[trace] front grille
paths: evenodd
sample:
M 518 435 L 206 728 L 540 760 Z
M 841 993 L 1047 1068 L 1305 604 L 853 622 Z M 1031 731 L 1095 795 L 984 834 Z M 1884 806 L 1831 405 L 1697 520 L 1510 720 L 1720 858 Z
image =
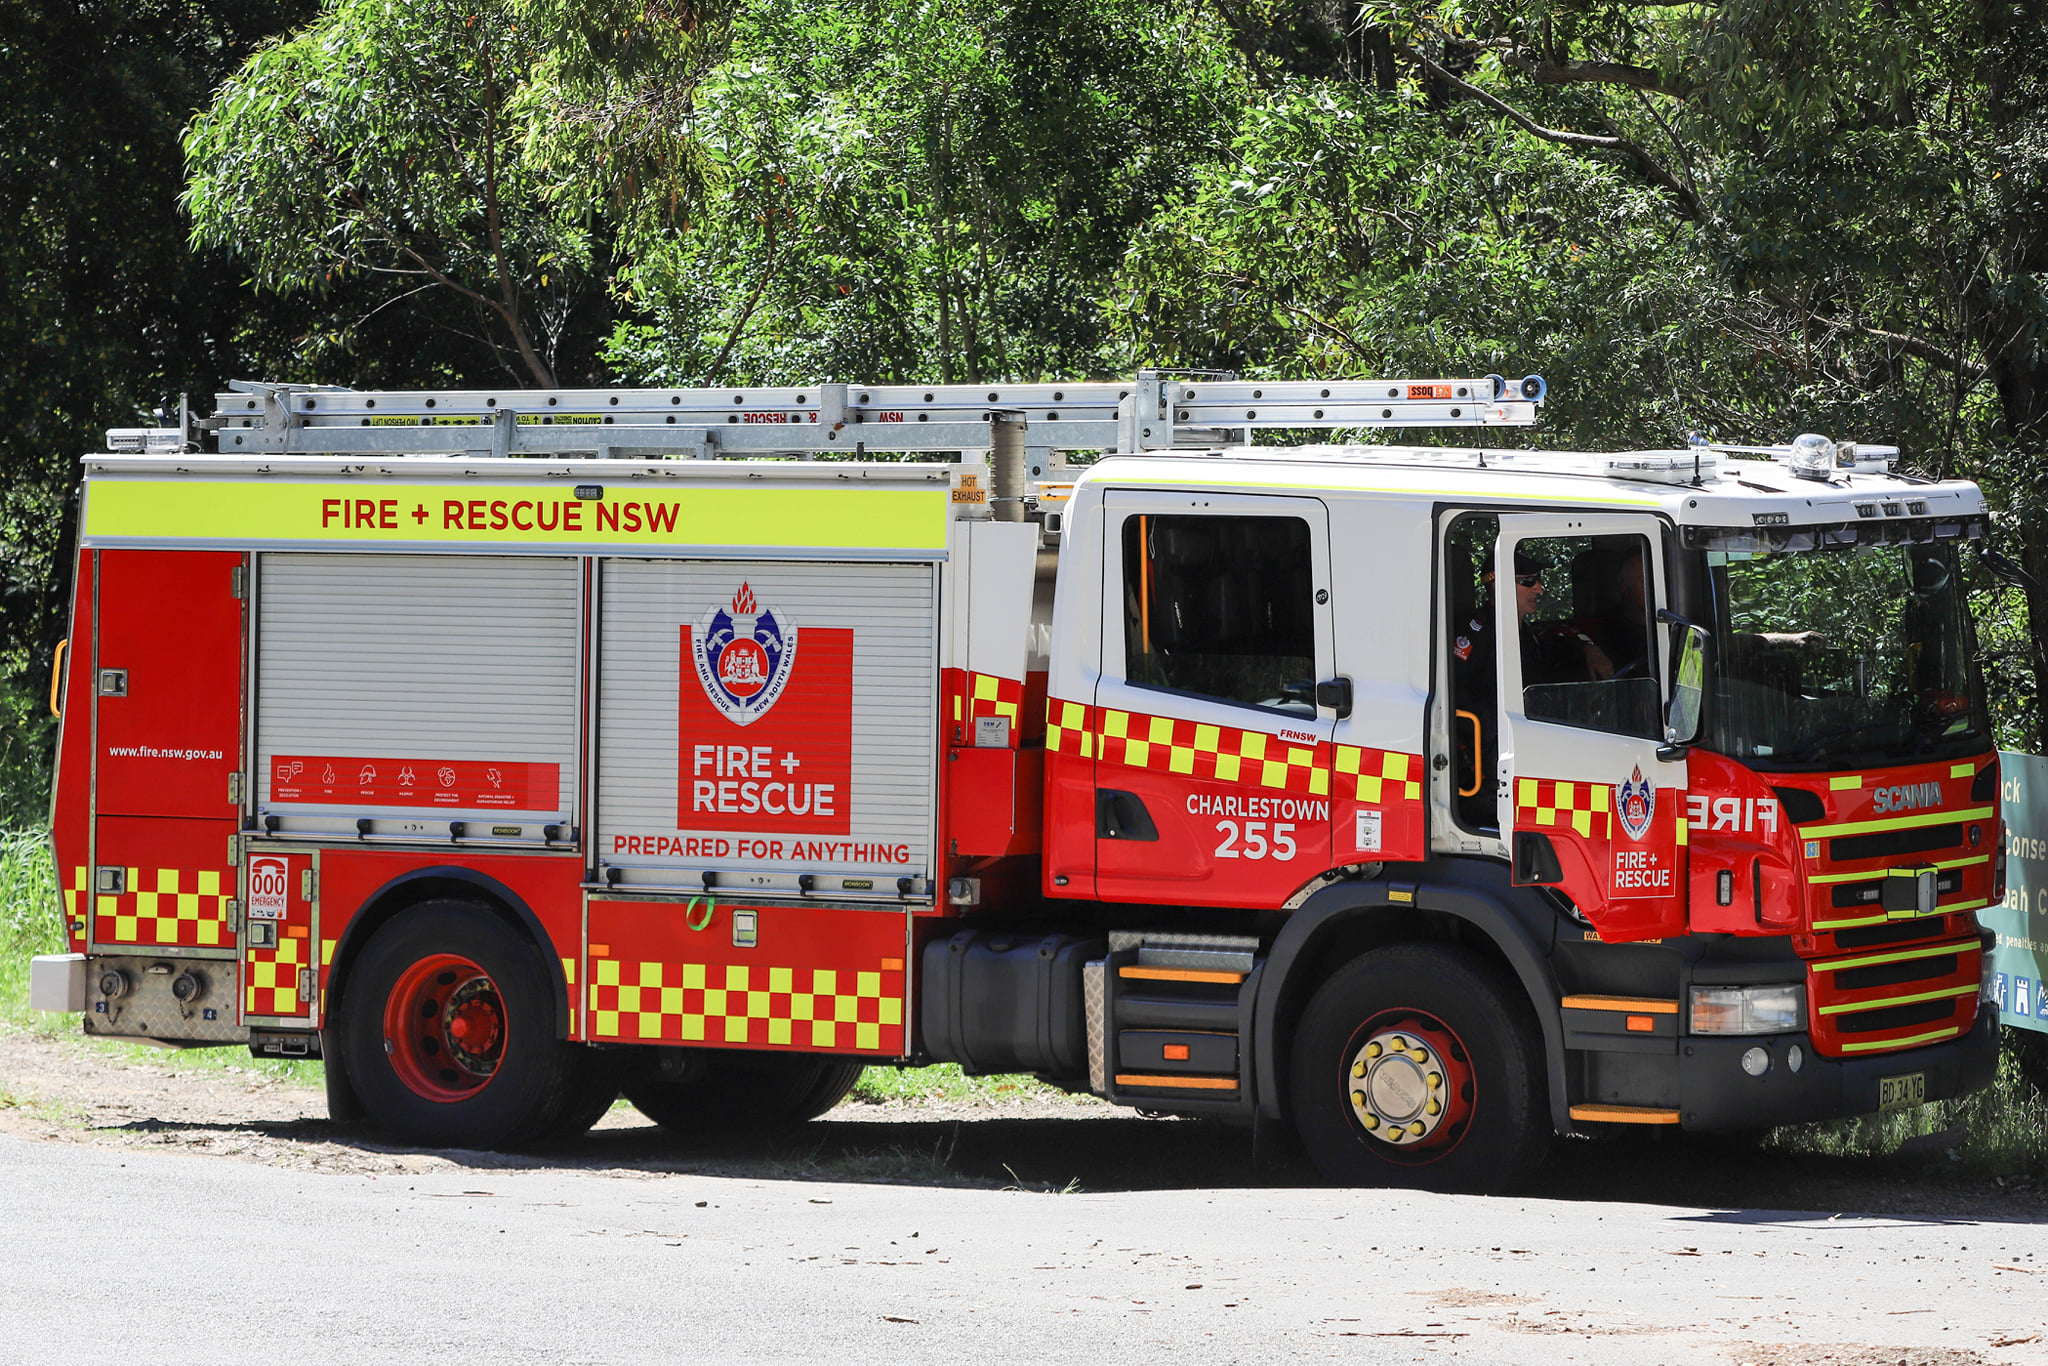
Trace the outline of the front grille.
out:
M 1946 976 L 1954 972 L 1957 964 L 1956 956 L 1952 954 L 1840 970 L 1831 974 L 1837 988 L 1843 991 L 1855 991 Z
M 1964 841 L 1964 828 L 1960 822 L 1950 824 L 1835 838 L 1829 842 L 1829 858 L 1834 861 L 1854 861 L 1939 851 L 1959 847 Z
M 1858 1034 L 1905 1028 L 1953 1018 L 1958 998 L 1922 1002 L 1856 1013 L 1843 1013 L 1836 1018 L 1835 1029 L 1844 1034 Z
M 1872 926 L 1837 930 L 1833 935 L 1834 943 L 1842 949 L 1853 949 L 1942 938 L 1948 924 L 1946 915 L 1926 919 L 1901 921 Z
M 1938 932 L 1953 919 L 1945 915 L 1923 921 L 1875 926 L 1859 933 L 1887 935 L 1887 947 L 1866 941 L 1862 948 L 1852 947 L 1847 931 L 1834 936 L 1834 955 L 1809 961 L 1809 1021 L 1815 1050 L 1826 1056 L 1855 1056 L 1939 1043 L 1962 1035 L 1974 1021 L 1982 954 L 1978 937 L 1913 946 L 1912 941 Z

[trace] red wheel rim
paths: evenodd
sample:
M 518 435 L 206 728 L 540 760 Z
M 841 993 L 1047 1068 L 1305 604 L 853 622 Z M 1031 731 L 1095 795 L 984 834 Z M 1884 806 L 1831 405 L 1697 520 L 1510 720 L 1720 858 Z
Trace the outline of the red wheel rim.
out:
M 494 982 L 476 963 L 459 955 L 437 954 L 418 960 L 403 972 L 387 998 L 384 1016 L 385 1048 L 397 1077 L 415 1094 L 445 1104 L 472 1097 L 491 1081 L 504 1054 L 506 1030 L 503 1005 Z
M 1441 1159 L 1455 1149 L 1469 1131 L 1476 1104 L 1476 1081 L 1469 1054 L 1457 1032 L 1428 1012 L 1397 1007 L 1374 1016 L 1356 1030 L 1344 1049 L 1342 1083 L 1355 1132 L 1382 1158 L 1398 1165 L 1421 1166 Z

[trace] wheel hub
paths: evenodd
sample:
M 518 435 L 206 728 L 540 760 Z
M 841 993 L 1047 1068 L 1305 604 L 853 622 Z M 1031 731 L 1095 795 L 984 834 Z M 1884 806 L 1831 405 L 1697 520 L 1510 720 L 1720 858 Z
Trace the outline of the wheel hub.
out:
M 415 962 L 396 981 L 385 1004 L 385 1051 L 401 1081 L 418 1095 L 443 1103 L 466 1099 L 491 1081 L 504 1055 L 507 1030 L 503 1005 L 496 985 L 477 963 L 455 954 L 434 954 Z
M 1373 1033 L 1354 1054 L 1350 1067 L 1352 1108 L 1361 1125 L 1374 1137 L 1401 1147 L 1423 1143 L 1441 1128 L 1450 1109 L 1445 1060 L 1418 1031 L 1395 1028 Z

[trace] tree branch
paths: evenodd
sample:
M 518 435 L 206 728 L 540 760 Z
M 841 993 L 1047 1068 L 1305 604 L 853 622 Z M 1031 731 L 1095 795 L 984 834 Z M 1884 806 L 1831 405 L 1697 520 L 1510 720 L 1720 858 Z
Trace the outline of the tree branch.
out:
M 1491 109 L 1534 137 L 1583 153 L 1612 151 L 1625 157 L 1641 175 L 1669 193 L 1680 216 L 1696 222 L 1705 215 L 1696 195 L 1637 144 L 1625 138 L 1576 133 L 1544 127 L 1492 94 L 1457 77 L 1418 50 L 1411 48 L 1408 55 L 1433 78 Z
M 708 385 L 721 373 L 765 291 L 770 281 L 779 250 L 779 243 L 776 232 L 776 208 L 772 203 L 766 214 L 765 243 L 761 273 L 753 290 L 734 322 L 720 351 L 702 377 L 702 382 Z
M 1591 61 L 1562 61 L 1515 46 L 1504 46 L 1497 50 L 1502 61 L 1540 83 L 1558 85 L 1583 83 L 1624 86 L 1681 100 L 1688 98 L 1694 89 L 1689 81 L 1670 85 L 1656 70 L 1618 63 Z
M 1989 375 L 1988 367 L 1949 352 L 1921 338 L 1843 319 L 1815 315 L 1816 320 L 1824 325 L 1852 332 L 1879 341 L 1971 384 L 1977 383 Z
M 479 35 L 484 54 L 486 72 L 484 145 L 486 226 L 503 302 L 498 309 L 510 331 L 523 360 L 542 388 L 557 388 L 553 372 L 540 358 L 519 316 L 518 291 L 505 255 L 497 180 L 497 154 L 499 94 L 497 66 L 492 58 L 490 33 L 486 27 Z

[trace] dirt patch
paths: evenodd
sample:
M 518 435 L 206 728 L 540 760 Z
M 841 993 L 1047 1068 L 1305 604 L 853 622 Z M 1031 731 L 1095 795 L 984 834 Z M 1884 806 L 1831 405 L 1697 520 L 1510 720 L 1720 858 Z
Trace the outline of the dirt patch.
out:
M 1537 1303 L 1536 1297 L 1458 1287 L 1444 1289 L 1404 1292 L 1410 1295 L 1426 1298 L 1430 1306 L 1437 1308 L 1468 1308 L 1514 1306 Z
M 818 1123 L 769 1132 L 686 1139 L 650 1124 L 627 1106 L 616 1107 L 592 1133 L 550 1151 L 518 1154 L 416 1149 L 385 1143 L 368 1127 L 330 1123 L 323 1090 L 233 1068 L 192 1066 L 114 1055 L 82 1039 L 0 1029 L 0 1133 L 43 1141 L 165 1149 L 306 1170 L 377 1174 L 449 1169 L 574 1168 L 630 1177 L 682 1172 L 779 1178 L 1100 1191 L 1308 1185 L 1317 1179 L 1305 1163 L 1269 1146 L 1255 1159 L 1250 1134 L 1209 1121 L 1161 1119 L 1040 1088 L 1003 1092 L 990 1087 L 967 1099 L 921 1093 L 899 1099 L 848 1101 Z M 1712 1216 L 1746 1222 L 1748 1211 L 1796 1210 L 2048 1223 L 2048 1194 L 2029 1182 L 1964 1174 L 1939 1154 L 1884 1158 L 1794 1156 L 1712 1138 L 1672 1134 L 1651 1143 L 1561 1142 L 1528 1194 L 1556 1199 L 1684 1205 L 1733 1213 Z
M 1848 1344 L 1736 1344 L 1729 1359 L 1741 1366 L 1989 1366 L 1993 1359 L 1971 1350 L 1955 1348 L 1879 1347 Z

